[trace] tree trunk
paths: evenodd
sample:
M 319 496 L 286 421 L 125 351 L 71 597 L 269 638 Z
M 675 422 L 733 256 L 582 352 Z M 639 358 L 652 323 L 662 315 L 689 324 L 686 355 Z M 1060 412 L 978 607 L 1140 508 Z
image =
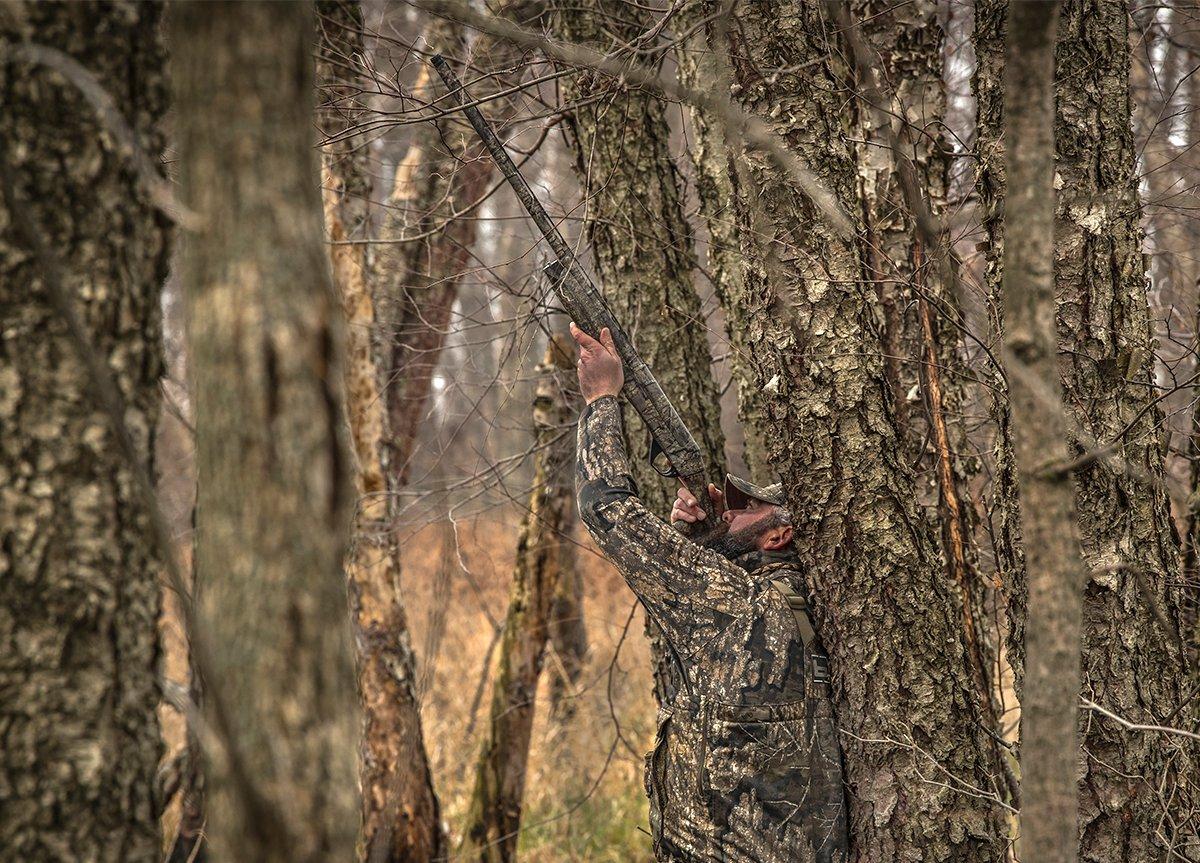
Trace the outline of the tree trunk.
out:
M 571 114 L 566 127 L 574 151 L 576 172 L 585 197 L 584 232 L 594 257 L 594 269 L 610 305 L 696 439 L 713 476 L 720 476 L 724 458 L 719 399 L 698 296 L 692 281 L 696 264 L 691 233 L 683 208 L 678 174 L 670 150 L 666 106 L 662 101 L 606 79 L 585 75 L 585 82 L 573 76 L 563 80 L 563 100 L 566 105 L 607 87 L 604 98 L 582 106 Z M 557 29 L 566 40 L 604 49 L 612 38 L 630 42 L 654 25 L 653 13 L 608 0 L 589 0 L 557 9 Z M 650 510 L 666 515 L 675 496 L 675 486 L 664 481 L 650 465 L 649 437 L 642 419 L 626 403 L 624 407 L 626 444 L 641 499 Z M 655 669 L 655 694 L 660 703 L 670 700 L 676 690 L 674 671 L 666 662 L 657 625 L 647 617 L 646 627 Z
M 976 722 L 977 707 L 956 599 L 942 575 L 934 543 L 916 508 L 912 475 L 897 458 L 898 438 L 888 407 L 883 365 L 875 334 L 880 305 L 866 284 L 858 246 L 839 238 L 820 218 L 812 204 L 756 152 L 740 153 L 741 179 L 737 204 L 747 268 L 742 304 L 749 308 L 750 348 L 758 385 L 773 398 L 767 405 L 773 430 L 771 457 L 783 476 L 795 522 L 797 547 L 809 576 L 819 634 L 830 652 L 850 797 L 851 831 L 856 859 L 994 861 L 1005 853 L 990 740 Z M 817 3 L 744 3 L 729 31 L 738 98 L 785 137 L 791 148 L 847 206 L 853 202 L 855 172 L 846 141 L 846 73 L 842 45 L 826 42 L 832 26 Z M 927 782 L 932 770 L 949 781 Z
M 706 235 L 703 265 L 724 313 L 729 349 L 731 378 L 737 394 L 738 414 L 744 442 L 743 458 L 753 481 L 768 484 L 777 480 L 768 459 L 764 437 L 767 426 L 764 394 L 752 384 L 753 374 L 747 367 L 749 359 L 745 343 L 748 331 L 744 309 L 733 300 L 742 295 L 743 264 L 734 201 L 739 182 L 737 162 L 725 128 L 704 111 L 691 106 L 688 115 L 692 137 L 688 151 L 693 165 L 697 198 Z M 729 90 L 732 75 L 721 34 L 726 19 L 720 16 L 704 21 L 721 7 L 713 0 L 688 5 L 680 14 L 680 29 L 697 28 L 687 40 L 676 43 L 675 58 L 682 84 L 699 91 Z
M 527 761 L 537 690 L 557 587 L 563 572 L 563 549 L 569 545 L 574 518 L 574 440 L 570 432 L 578 410 L 578 400 L 571 397 L 577 385 L 571 380 L 575 357 L 574 344 L 570 338 L 559 332 L 551 337 L 543 360 L 534 407 L 537 455 L 530 507 L 521 525 L 509 605 L 505 621 L 491 704 L 490 720 L 476 770 L 475 781 L 458 858 L 493 863 L 516 860 Z
M 1053 281 L 1054 207 L 1053 46 L 1059 10 L 1057 3 L 1015 4 L 1010 11 L 1004 79 L 1005 148 L 1007 184 L 1006 211 L 1022 215 L 1005 224 L 1006 240 L 1003 266 L 1004 334 L 1028 571 L 1029 608 L 1025 632 L 1027 667 L 1022 705 L 1022 755 L 1021 859 L 1054 862 L 1076 860 L 1075 780 L 1078 768 L 1077 715 L 1082 587 L 1079 544 L 1075 532 L 1074 496 L 1066 463 L 1067 424 L 1057 380 Z
M 0 722 L 5 732 L 0 754 L 0 829 L 5 859 L 51 861 L 152 861 L 159 858 L 158 809 L 153 792 L 161 745 L 156 717 L 159 595 L 158 557 L 133 470 L 96 399 L 89 374 L 50 295 L 53 278 L 74 304 L 94 352 L 115 377 L 126 407 L 124 418 L 148 474 L 159 411 L 162 364 L 160 293 L 167 269 L 170 229 L 144 189 L 118 137 L 68 77 L 15 54 L 22 43 L 55 47 L 84 67 L 113 100 L 113 110 L 130 126 L 145 157 L 157 165 L 165 145 L 161 124 L 168 104 L 160 5 L 29 4 L 0 12 L 0 85 L 6 118 L 0 129 L 0 318 L 5 322 L 0 354 L 0 607 Z M 29 235 L 39 236 L 53 261 L 41 261 Z
M 478 223 L 477 214 L 469 209 L 486 193 L 495 167 L 461 117 L 449 116 L 418 125 L 403 160 L 397 168 L 381 233 L 388 243 L 379 247 L 377 267 L 380 291 L 386 297 L 391 357 L 387 373 L 386 400 L 392 436 L 389 467 L 398 488 L 408 483 L 419 428 L 426 412 L 433 375 L 438 366 L 462 276 L 468 268 Z M 483 34 L 471 49 L 472 61 L 492 71 L 471 89 L 477 100 L 516 84 L 523 71 L 518 50 L 506 42 Z M 423 38 L 431 51 L 439 51 L 452 60 L 466 56 L 461 25 L 436 17 L 427 27 Z M 432 102 L 445 96 L 444 86 L 430 65 L 423 62 L 412 92 Z M 539 4 L 520 0 L 503 0 L 499 13 L 518 21 L 536 15 Z M 511 113 L 513 103 L 508 98 L 490 101 L 486 109 L 496 122 Z M 408 243 L 389 242 L 404 237 L 415 238 Z
M 1081 463 L 1074 473 L 1080 536 L 1088 578 L 1083 600 L 1083 697 L 1131 721 L 1158 724 L 1181 704 L 1186 669 L 1178 630 L 1179 545 L 1172 526 L 1164 478 L 1161 414 L 1154 403 L 1153 347 L 1150 336 L 1129 94 L 1128 11 L 1120 0 L 1066 0 L 1059 25 L 1056 134 L 1058 196 L 1054 228 L 1058 337 L 1064 398 L 1072 428 L 1071 455 Z M 1159 734 L 1133 734 L 1094 713 L 1084 721 L 1085 771 L 1080 792 L 1081 858 L 1088 861 L 1163 859 L 1181 840 L 1172 827 L 1191 804 L 1179 739 Z M 1096 457 L 1097 446 L 1111 449 Z
M 188 331 L 196 422 L 198 627 L 210 654 L 204 683 L 208 720 L 219 744 L 209 749 L 208 832 L 216 858 L 270 861 L 345 860 L 353 855 L 356 820 L 353 682 L 341 568 L 352 501 L 341 384 L 341 323 L 322 240 L 318 163 L 313 136 L 313 23 L 310 5 L 263 3 L 179 4 L 171 14 L 182 194 L 198 226 L 188 239 L 180 265 L 188 309 Z
M 364 135 L 350 134 L 366 113 L 357 101 L 364 90 L 362 11 L 358 0 L 319 2 L 318 82 L 322 96 L 318 117 L 325 136 L 338 139 L 324 149 L 324 215 L 330 246 L 333 277 L 347 322 L 345 384 L 358 502 L 345 564 L 357 656 L 359 697 L 363 713 L 360 776 L 362 811 L 361 860 L 376 861 L 436 860 L 445 851 L 440 815 L 424 744 L 418 698 L 414 690 L 415 664 L 399 590 L 400 556 L 392 529 L 394 496 L 389 493 L 386 467 L 387 421 L 372 342 L 376 324 L 372 293 L 366 279 L 366 245 L 345 244 L 348 239 L 365 239 L 369 220 L 370 184 Z

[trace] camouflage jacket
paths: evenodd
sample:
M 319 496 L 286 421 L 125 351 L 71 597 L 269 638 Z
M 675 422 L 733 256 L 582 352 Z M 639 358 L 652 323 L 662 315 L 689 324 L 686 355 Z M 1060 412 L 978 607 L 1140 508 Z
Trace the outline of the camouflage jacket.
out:
M 790 601 L 805 592 L 802 578 L 790 560 L 731 559 L 691 542 L 646 509 L 638 498 L 623 443 L 618 400 L 606 396 L 586 407 L 579 421 L 577 477 L 580 514 L 596 543 L 616 566 L 664 634 L 681 690 L 660 710 L 654 750 L 647 756 L 646 778 L 656 859 L 673 863 L 785 863 L 842 863 L 847 857 L 846 817 L 840 752 L 827 682 L 813 674 L 815 645 L 805 646 Z

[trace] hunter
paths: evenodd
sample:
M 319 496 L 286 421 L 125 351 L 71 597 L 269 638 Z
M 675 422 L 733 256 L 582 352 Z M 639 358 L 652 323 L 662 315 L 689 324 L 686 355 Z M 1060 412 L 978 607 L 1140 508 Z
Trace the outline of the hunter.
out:
M 645 509 L 633 482 L 623 440 L 618 396 L 624 380 L 623 367 L 607 328 L 595 340 L 572 324 L 571 331 L 579 346 L 578 377 L 586 403 L 578 427 L 577 489 L 580 514 L 597 545 L 618 570 L 663 632 L 677 690 L 660 709 L 654 750 L 647 757 L 645 774 L 655 857 L 668 863 L 842 863 L 849 857 L 841 758 L 829 688 L 828 664 L 808 618 L 804 583 L 793 552 L 791 520 L 779 484 L 763 488 L 729 475 L 723 493 L 711 485 L 707 490 L 728 529 L 718 540 L 701 547 Z M 693 523 L 706 517 L 689 489 L 680 487 L 671 515 L 672 522 Z

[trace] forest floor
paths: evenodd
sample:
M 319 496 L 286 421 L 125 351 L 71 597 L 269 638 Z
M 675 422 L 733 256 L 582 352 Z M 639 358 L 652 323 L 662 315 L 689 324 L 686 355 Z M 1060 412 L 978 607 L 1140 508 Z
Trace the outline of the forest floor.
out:
M 652 743 L 656 716 L 642 610 L 615 570 L 605 562 L 580 532 L 577 558 L 584 584 L 584 614 L 591 652 L 574 695 L 574 714 L 560 723 L 550 717 L 548 690 L 551 676 L 558 673 L 553 656 L 548 655 L 538 694 L 528 770 L 520 849 L 523 863 L 570 861 L 639 863 L 652 860 L 641 760 Z M 490 700 L 494 650 L 487 656 L 494 629 L 488 614 L 501 623 L 507 605 L 518 525 L 515 514 L 512 519 L 480 518 L 454 526 L 446 522 L 430 524 L 404 541 L 403 584 L 418 667 L 426 742 L 445 819 L 456 842 L 461 829 Z M 479 690 L 485 663 L 489 671 L 485 685 Z

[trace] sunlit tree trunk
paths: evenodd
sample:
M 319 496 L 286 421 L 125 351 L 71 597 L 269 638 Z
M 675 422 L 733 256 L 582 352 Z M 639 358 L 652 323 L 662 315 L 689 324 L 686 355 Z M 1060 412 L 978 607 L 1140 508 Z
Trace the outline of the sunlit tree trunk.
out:
M 0 423 L 0 694 L 0 857 L 16 861 L 156 861 L 160 855 L 154 773 L 161 753 L 157 709 L 159 567 L 145 504 L 62 316 L 52 298 L 55 283 L 77 309 L 87 342 L 117 381 L 142 471 L 150 471 L 160 403 L 159 378 L 163 372 L 160 303 L 171 231 L 142 185 L 127 150 L 70 77 L 18 54 L 23 42 L 57 49 L 96 80 L 153 165 L 162 158 L 167 94 L 160 5 L 31 4 L 0 10 L 0 82 L 5 120 L 0 125 Z
M 353 501 L 342 392 L 342 324 L 322 236 L 319 168 L 314 135 L 313 16 L 310 4 L 200 3 L 174 6 L 171 17 L 182 198 L 196 216 L 179 264 L 188 308 L 188 334 L 196 424 L 198 633 L 209 647 L 204 682 L 209 739 L 207 836 L 220 859 L 271 861 L 347 860 L 353 855 L 358 818 L 354 757 L 357 722 L 342 564 Z
M 838 236 L 780 173 L 755 152 L 741 152 L 738 210 L 747 269 L 742 298 L 754 335 L 749 341 L 756 383 L 770 396 L 771 456 L 783 477 L 796 523 L 797 546 L 809 580 L 819 633 L 830 653 L 849 793 L 852 841 L 857 860 L 890 861 L 917 854 L 928 860 L 995 861 L 1004 854 L 1003 827 L 996 799 L 1001 780 L 994 772 L 991 740 L 977 723 L 977 706 L 956 598 L 943 575 L 934 540 L 916 508 L 912 475 L 898 457 L 899 441 L 887 399 L 885 374 L 876 336 L 880 305 L 866 278 L 857 242 Z M 729 28 L 729 46 L 738 97 L 746 107 L 767 119 L 851 212 L 855 207 L 855 169 L 846 140 L 849 121 L 844 46 L 832 40 L 833 26 L 816 3 L 763 3 L 740 4 Z M 926 782 L 930 769 L 953 779 L 946 784 Z
M 362 831 L 359 847 L 365 861 L 432 860 L 444 851 L 439 809 L 426 755 L 415 683 L 415 663 L 399 589 L 400 559 L 392 528 L 394 496 L 388 494 L 386 410 L 381 395 L 373 340 L 376 320 L 364 245 L 351 242 L 367 239 L 370 197 L 366 141 L 353 128 L 367 116 L 361 101 L 364 92 L 362 10 L 357 0 L 318 3 L 318 119 L 323 133 L 333 142 L 324 146 L 324 212 L 335 286 L 347 321 L 345 372 L 346 405 L 355 458 L 353 465 L 358 502 L 345 566 L 356 644 L 359 696 L 363 714 L 360 772 L 362 795 Z
M 509 606 L 505 621 L 488 720 L 458 857 L 470 861 L 512 861 L 516 859 L 530 739 L 539 680 L 560 578 L 565 575 L 563 563 L 572 559 L 563 552 L 569 547 L 574 519 L 574 438 L 571 432 L 578 409 L 572 372 L 575 364 L 574 343 L 560 332 L 552 336 L 543 359 L 534 406 L 537 451 L 532 494 L 520 531 Z

